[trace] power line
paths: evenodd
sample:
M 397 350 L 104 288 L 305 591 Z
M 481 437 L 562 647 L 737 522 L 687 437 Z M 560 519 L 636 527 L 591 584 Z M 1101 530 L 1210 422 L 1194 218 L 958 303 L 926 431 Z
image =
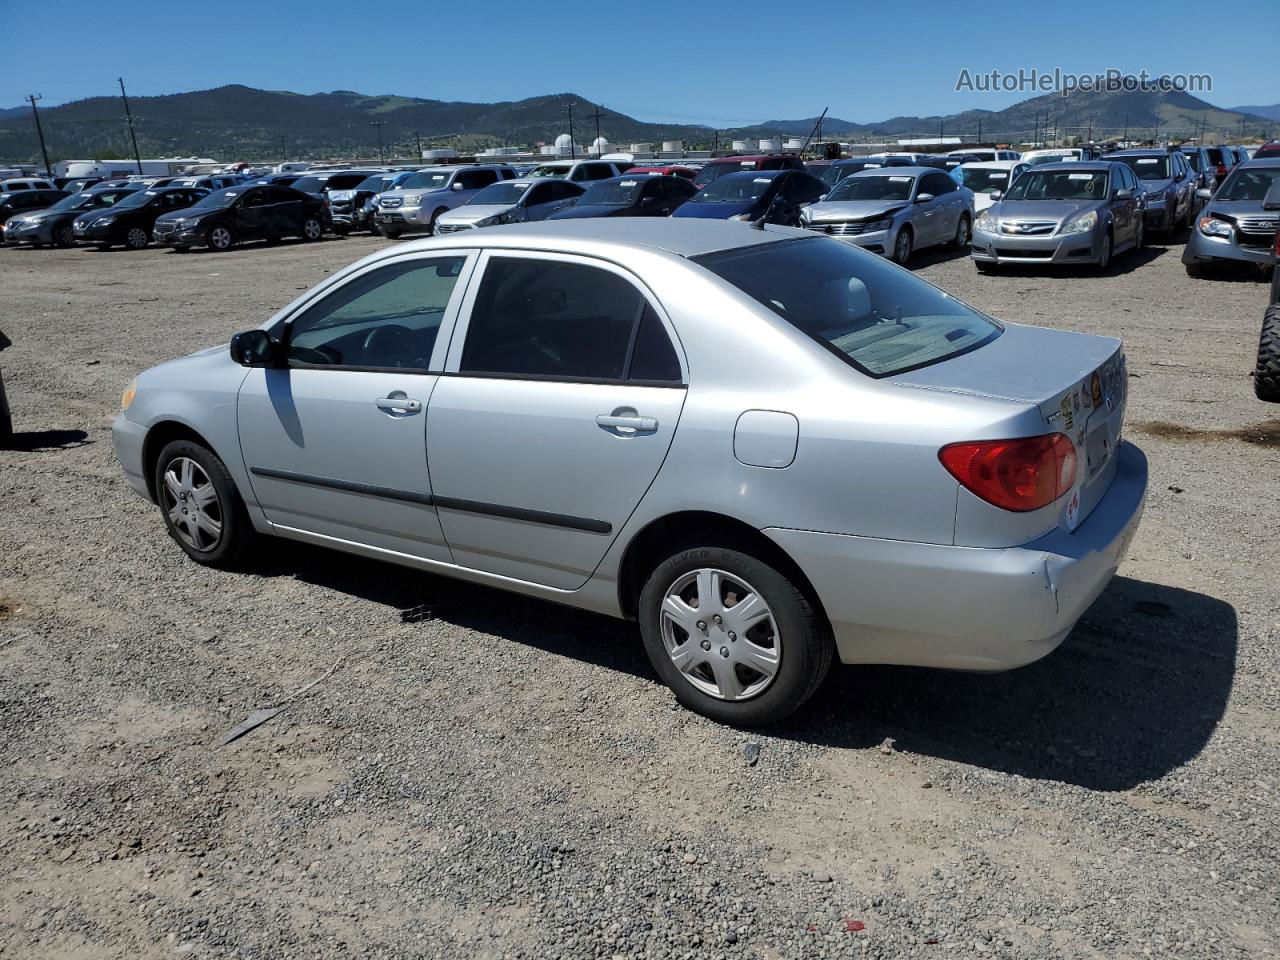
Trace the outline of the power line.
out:
M 139 176 L 143 173 L 142 163 L 136 137 L 136 133 L 134 124 L 134 120 L 131 114 L 129 103 L 122 78 L 118 78 L 125 110 L 126 112 L 126 121 L 129 128 L 135 155 Z
M 45 141 L 36 103 L 43 97 L 39 94 L 31 94 L 25 98 L 31 105 L 45 166 L 47 177 L 52 178 L 52 173 L 50 165 Z

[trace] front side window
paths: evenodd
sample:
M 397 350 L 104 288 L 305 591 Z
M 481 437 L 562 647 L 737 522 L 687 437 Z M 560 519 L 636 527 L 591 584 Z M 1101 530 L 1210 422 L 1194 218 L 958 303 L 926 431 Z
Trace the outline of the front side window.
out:
M 307 309 L 291 323 L 288 332 L 288 352 L 291 363 L 303 365 L 427 370 L 443 316 L 465 263 L 465 256 L 406 260 L 373 271 L 348 282 Z
M 456 181 L 464 190 L 479 189 L 494 184 L 498 179 L 495 170 L 476 170 L 474 171 L 466 171 L 459 173 Z
M 979 348 L 1000 335 L 1001 326 L 947 294 L 879 258 L 869 256 L 836 239 L 808 238 L 756 245 L 692 258 L 699 264 L 748 295 L 841 358 L 872 377 L 884 377 L 936 363 Z
M 495 257 L 488 262 L 472 311 L 460 365 L 462 373 L 574 379 L 623 380 L 627 375 L 638 327 L 650 307 L 646 298 L 632 283 L 612 271 L 577 263 L 546 260 Z M 671 365 L 661 358 L 661 345 L 646 344 L 642 379 L 664 379 Z
M 922 192 L 927 192 L 937 196 L 952 192 L 957 189 L 957 184 L 950 176 L 938 174 L 929 174 L 924 177 L 922 183 Z

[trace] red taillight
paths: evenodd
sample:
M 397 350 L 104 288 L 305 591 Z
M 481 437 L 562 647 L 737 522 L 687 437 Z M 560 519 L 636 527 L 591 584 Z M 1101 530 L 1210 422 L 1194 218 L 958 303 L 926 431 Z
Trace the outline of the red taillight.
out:
M 947 470 L 967 489 L 982 499 L 1004 509 L 1021 512 L 1038 509 L 1051 503 L 1070 490 L 1075 482 L 1077 463 L 1075 448 L 1069 438 L 1059 432 L 1049 435 L 1019 439 L 955 443 L 940 449 L 939 459 Z

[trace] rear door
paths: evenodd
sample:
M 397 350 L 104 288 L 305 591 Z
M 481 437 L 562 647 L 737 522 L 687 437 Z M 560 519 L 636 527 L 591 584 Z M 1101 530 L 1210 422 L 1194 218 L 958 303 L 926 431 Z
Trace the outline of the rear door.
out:
M 445 369 L 428 406 L 427 435 L 434 494 L 444 534 L 458 564 L 559 589 L 576 589 L 586 582 L 656 476 L 671 443 L 685 396 L 682 368 L 659 305 L 631 274 L 612 264 L 582 257 L 516 251 L 483 254 L 451 343 Z
M 273 211 L 267 188 L 260 187 L 248 190 L 237 201 L 234 208 L 234 230 L 238 239 L 262 239 L 274 235 Z

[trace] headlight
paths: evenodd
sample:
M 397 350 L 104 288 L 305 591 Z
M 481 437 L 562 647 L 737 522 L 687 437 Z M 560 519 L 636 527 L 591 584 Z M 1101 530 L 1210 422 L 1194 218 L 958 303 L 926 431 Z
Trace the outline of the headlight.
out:
M 866 231 L 873 232 L 886 231 L 892 229 L 894 222 L 893 217 L 888 217 L 879 220 L 866 223 Z
M 1089 232 L 1097 226 L 1098 220 L 1096 211 L 1091 211 L 1066 223 L 1060 230 L 1061 235 L 1072 235 Z
M 996 219 L 989 208 L 979 213 L 974 223 L 974 228 L 986 232 L 995 232 L 997 225 Z
M 421 206 L 424 198 L 420 195 L 414 196 L 413 195 L 404 197 L 403 204 L 404 207 L 417 207 Z
M 137 378 L 135 377 L 128 385 L 122 394 L 121 403 L 122 410 L 127 411 L 135 398 L 137 390 Z
M 1229 238 L 1233 231 L 1232 224 L 1212 216 L 1201 217 L 1198 225 L 1201 233 L 1207 236 Z

